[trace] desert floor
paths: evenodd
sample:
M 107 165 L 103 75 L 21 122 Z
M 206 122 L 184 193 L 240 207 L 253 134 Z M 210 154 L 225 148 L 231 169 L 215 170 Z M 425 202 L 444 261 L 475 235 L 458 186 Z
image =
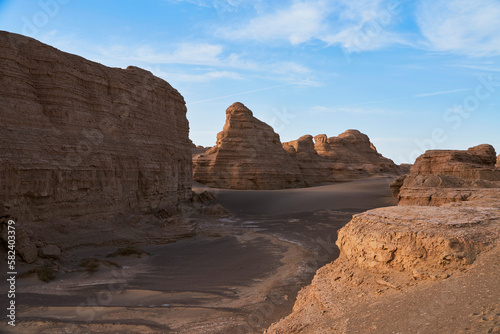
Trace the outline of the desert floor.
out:
M 388 178 L 373 178 L 354 182 L 299 189 L 268 191 L 241 191 L 212 189 L 218 196 L 216 200 L 230 211 L 230 215 L 224 218 L 210 217 L 198 218 L 195 236 L 183 238 L 175 242 L 160 244 L 129 242 L 135 247 L 146 252 L 141 255 L 106 257 L 111 253 L 128 244 L 124 240 L 120 244 L 83 246 L 66 250 L 57 278 L 49 283 L 40 282 L 34 274 L 18 279 L 16 296 L 18 324 L 14 330 L 3 327 L 3 331 L 17 333 L 260 333 L 271 324 L 290 313 L 298 291 L 310 282 L 316 270 L 339 256 L 335 243 L 338 230 L 350 220 L 353 214 L 373 208 L 396 204 L 390 195 Z M 95 272 L 75 269 L 75 264 L 86 258 L 93 258 L 98 267 Z M 194 190 L 200 192 L 206 188 L 195 183 Z

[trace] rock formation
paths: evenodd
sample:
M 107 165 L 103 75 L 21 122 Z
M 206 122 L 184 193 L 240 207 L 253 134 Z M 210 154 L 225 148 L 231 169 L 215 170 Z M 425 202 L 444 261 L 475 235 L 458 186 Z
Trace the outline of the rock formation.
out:
M 301 171 L 309 185 L 327 182 L 344 182 L 376 175 L 399 175 L 401 170 L 392 160 L 385 158 L 379 153 L 366 135 L 356 130 L 348 130 L 337 137 L 328 137 L 324 134 L 318 135 L 314 137 L 314 142 L 312 136 L 308 135 L 300 137 L 298 140 L 287 142 L 283 144 L 284 149 L 296 159 L 299 164 Z
M 2 215 L 9 215 L 21 222 L 44 222 L 60 219 L 92 221 L 125 212 L 149 213 L 172 206 L 191 197 L 191 154 L 184 98 L 165 81 L 144 70 L 134 67 L 125 69 L 111 68 L 58 50 L 30 38 L 0 31 L 0 108 L 2 135 L 0 146 L 0 209 Z
M 317 136 L 305 135 L 296 140 L 281 144 L 279 137 L 270 126 L 255 118 L 250 110 L 240 103 L 235 103 L 227 109 L 224 130 L 217 135 L 217 145 L 209 149 L 204 153 L 198 149 L 193 149 L 193 176 L 196 181 L 213 187 L 239 189 L 276 189 L 315 185 L 321 183 L 349 181 L 376 175 L 399 175 L 403 169 L 379 154 L 367 136 L 356 130 L 349 130 L 337 137 L 327 138 L 326 134 Z
M 277 189 L 303 186 L 304 182 L 297 162 L 283 150 L 279 137 L 270 126 L 254 117 L 251 111 L 241 103 L 235 103 L 226 109 L 226 121 L 222 131 L 218 133 L 216 146 L 195 157 L 193 161 L 193 179 L 203 184 L 218 188 L 245 189 Z
M 495 168 L 496 156 L 494 148 L 490 145 L 480 145 L 463 151 L 455 150 L 434 150 L 428 151 L 417 159 L 411 169 L 410 173 L 399 186 L 401 191 L 396 191 L 397 183 L 402 180 L 398 179 L 390 186 L 394 194 L 399 196 L 399 205 L 440 205 L 451 202 L 474 200 L 480 198 L 495 197 L 500 190 L 500 170 Z
M 410 175 L 399 177 L 391 187 L 394 192 L 399 193 L 399 206 L 380 208 L 356 215 L 339 233 L 336 243 L 340 250 L 339 258 L 318 270 L 311 284 L 300 291 L 292 313 L 268 329 L 265 333 L 357 333 L 377 331 L 384 332 L 404 332 L 426 325 L 430 331 L 418 330 L 423 333 L 432 333 L 438 325 L 454 332 L 464 326 L 474 332 L 494 332 L 500 323 L 493 318 L 482 318 L 473 324 L 467 319 L 426 316 L 429 312 L 443 312 L 443 308 L 453 308 L 452 315 L 456 315 L 464 304 L 468 303 L 468 314 L 498 300 L 491 292 L 498 284 L 498 257 L 500 253 L 500 170 L 494 168 L 496 157 L 494 149 L 489 145 L 480 145 L 465 151 L 428 151 L 417 159 Z M 461 287 L 471 288 L 465 282 L 477 282 L 478 277 L 488 277 L 479 291 L 481 295 L 474 293 L 470 296 Z M 428 291 L 443 291 L 443 287 L 449 291 L 455 289 L 450 302 L 444 301 Z M 407 311 L 414 306 L 424 307 L 421 314 L 413 315 Z M 401 320 L 395 321 L 399 306 L 405 315 Z M 427 305 L 446 303 L 438 309 Z M 450 281 L 442 285 L 436 285 L 446 279 Z M 497 303 L 492 312 L 499 312 Z M 472 298 L 476 303 L 466 302 Z
M 496 167 L 499 168 L 500 168 L 500 155 L 498 155 L 496 163 Z

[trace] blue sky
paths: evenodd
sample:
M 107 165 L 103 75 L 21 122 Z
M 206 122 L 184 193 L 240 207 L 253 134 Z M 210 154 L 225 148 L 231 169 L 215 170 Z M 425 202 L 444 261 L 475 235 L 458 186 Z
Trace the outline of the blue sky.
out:
M 138 66 L 148 69 L 174 86 L 186 99 L 192 139 L 197 145 L 212 146 L 225 121 L 225 109 L 238 100 L 254 111 L 255 116 L 273 126 L 283 141 L 293 140 L 305 134 L 335 136 L 347 129 L 358 129 L 368 135 L 381 153 L 397 162 L 411 162 L 426 149 L 437 148 L 463 149 L 488 142 L 500 151 L 500 0 L 351 1 L 347 0 L 296 0 L 292 1 L 234 0 L 108 0 L 0 0 L 0 29 L 27 35 L 65 51 L 114 67 Z

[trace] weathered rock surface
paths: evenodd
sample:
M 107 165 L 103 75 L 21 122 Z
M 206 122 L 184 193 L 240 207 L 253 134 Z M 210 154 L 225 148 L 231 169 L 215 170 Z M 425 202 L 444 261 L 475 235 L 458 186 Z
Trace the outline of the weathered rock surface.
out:
M 398 175 L 406 168 L 401 168 L 379 154 L 367 136 L 356 130 L 349 130 L 337 137 L 327 138 L 326 134 L 317 136 L 305 135 L 296 140 L 281 144 L 278 136 L 271 127 L 255 118 L 250 110 L 240 103 L 235 103 L 227 109 L 225 129 L 217 135 L 217 145 L 204 152 L 193 148 L 194 180 L 213 187 L 239 189 L 275 189 L 308 186 L 324 183 L 349 181 L 376 175 Z
M 0 143 L 0 203 L 4 213 L 16 218 L 18 224 L 53 221 L 59 219 L 87 221 L 106 218 L 122 212 L 151 213 L 166 207 L 176 206 L 179 202 L 190 198 L 192 181 L 189 131 L 184 98 L 166 82 L 147 71 L 134 67 L 123 69 L 111 68 L 56 49 L 30 38 L 6 32 L 0 32 L 0 107 L 2 139 Z
M 379 153 L 366 135 L 356 130 L 348 130 L 336 137 L 328 137 L 324 134 L 318 135 L 314 137 L 307 135 L 301 137 L 297 140 L 283 143 L 283 147 L 298 161 L 302 173 L 308 185 L 312 185 L 327 182 L 341 182 L 364 178 L 376 175 L 399 175 L 402 171 L 392 160 L 385 158 Z
M 464 330 L 494 332 L 500 322 L 492 318 L 483 318 L 474 322 L 465 317 L 454 318 L 466 303 L 469 307 L 468 313 L 477 314 L 489 304 L 496 302 L 492 312 L 499 312 L 498 295 L 491 292 L 498 284 L 498 257 L 500 253 L 500 191 L 496 187 L 496 176 L 491 167 L 495 159 L 495 154 L 490 145 L 482 145 L 465 151 L 428 151 L 417 160 L 409 175 L 398 178 L 391 188 L 400 189 L 403 195 L 418 177 L 424 178 L 415 191 L 425 192 L 432 198 L 438 195 L 439 201 L 420 201 L 420 197 L 401 197 L 400 206 L 375 209 L 356 215 L 338 234 L 337 244 L 340 250 L 339 258 L 318 270 L 311 284 L 300 291 L 291 314 L 269 328 L 265 333 L 323 333 L 402 332 L 434 333 L 438 325 L 450 331 Z M 468 293 L 461 288 L 464 284 L 477 281 L 483 276 L 481 289 Z M 454 192 L 464 186 L 474 194 L 466 197 L 450 197 L 450 189 Z M 446 313 L 445 309 L 450 309 L 450 320 L 433 316 L 428 318 L 427 313 Z M 441 299 L 436 293 L 453 290 L 451 301 Z M 411 309 L 414 305 L 423 309 L 421 314 L 410 315 L 406 310 Z M 402 308 L 406 318 L 394 321 L 398 308 Z M 403 205 L 410 198 L 419 205 L 433 205 L 429 206 Z M 449 280 L 448 284 L 438 285 L 445 279 Z
M 277 189 L 303 186 L 304 182 L 297 163 L 289 154 L 283 150 L 279 137 L 270 126 L 255 118 L 250 110 L 241 103 L 235 103 L 226 110 L 226 122 L 223 129 L 217 136 L 217 144 L 206 152 L 194 157 L 193 162 L 193 179 L 203 184 L 218 188 L 243 189 Z
M 434 150 L 428 151 L 417 159 L 410 172 L 400 187 L 399 195 L 399 205 L 441 205 L 446 203 L 484 198 L 495 198 L 500 191 L 500 170 L 495 168 L 496 156 L 494 148 L 490 145 L 480 145 L 463 151 L 457 150 Z M 399 178 L 391 185 L 391 189 L 396 189 Z
M 496 167 L 499 168 L 500 168 L 500 155 L 498 155 L 496 163 Z

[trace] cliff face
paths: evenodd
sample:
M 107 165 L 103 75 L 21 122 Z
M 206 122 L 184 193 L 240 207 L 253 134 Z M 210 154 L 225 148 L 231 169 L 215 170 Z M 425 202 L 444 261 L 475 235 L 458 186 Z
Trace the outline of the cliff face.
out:
M 431 150 L 420 156 L 410 170 L 410 174 L 395 181 L 391 186 L 395 195 L 399 197 L 399 205 L 430 205 L 437 206 L 451 202 L 457 202 L 475 200 L 483 198 L 495 198 L 500 191 L 500 169 L 495 167 L 496 155 L 494 148 L 490 145 L 480 145 L 466 150 Z
M 291 314 L 269 328 L 265 333 L 315 333 L 359 333 L 378 332 L 385 333 L 406 332 L 410 333 L 461 332 L 495 332 L 500 324 L 497 318 L 488 314 L 498 314 L 498 284 L 500 245 L 500 185 L 498 179 L 499 170 L 494 168 L 495 150 L 489 145 L 481 145 L 465 151 L 429 151 L 418 158 L 409 175 L 398 179 L 392 186 L 394 192 L 399 194 L 399 206 L 380 208 L 355 215 L 351 221 L 339 231 L 336 243 L 340 250 L 339 258 L 318 270 L 311 284 L 300 291 Z M 466 314 L 463 305 L 467 305 Z M 486 311 L 488 305 L 494 305 Z
M 217 136 L 217 145 L 194 158 L 193 163 L 194 180 L 213 187 L 236 189 L 276 189 L 297 187 L 305 185 L 297 163 L 282 148 L 279 135 L 268 125 L 255 118 L 250 110 L 241 103 L 235 103 L 226 110 L 226 122 L 223 129 Z
M 379 154 L 374 146 L 366 135 L 357 130 L 348 130 L 336 137 L 328 137 L 324 134 L 318 135 L 314 137 L 308 135 L 300 137 L 298 140 L 283 143 L 283 148 L 296 159 L 307 183 L 310 185 L 327 182 L 340 182 L 349 181 L 376 175 L 400 175 L 401 169 L 391 160 L 386 158 Z
M 322 183 L 351 181 L 376 175 L 399 175 L 403 171 L 390 160 L 379 154 L 367 136 L 356 130 L 348 130 L 337 137 L 317 136 L 305 135 L 296 140 L 281 144 L 279 136 L 270 126 L 255 118 L 250 110 L 240 103 L 235 103 L 226 110 L 226 122 L 223 129 L 217 136 L 217 144 L 212 148 L 193 157 L 194 171 L 194 180 L 213 187 L 236 189 L 277 189 L 309 186 Z
M 0 148 L 0 209 L 19 220 L 33 222 L 50 220 L 57 218 L 91 220 L 95 218 L 105 218 L 117 213 L 126 211 L 148 213 L 175 205 L 191 197 L 191 154 L 184 98 L 166 82 L 139 68 L 130 67 L 125 70 L 107 67 L 58 50 L 30 38 L 0 31 L 0 108 L 2 137 Z

